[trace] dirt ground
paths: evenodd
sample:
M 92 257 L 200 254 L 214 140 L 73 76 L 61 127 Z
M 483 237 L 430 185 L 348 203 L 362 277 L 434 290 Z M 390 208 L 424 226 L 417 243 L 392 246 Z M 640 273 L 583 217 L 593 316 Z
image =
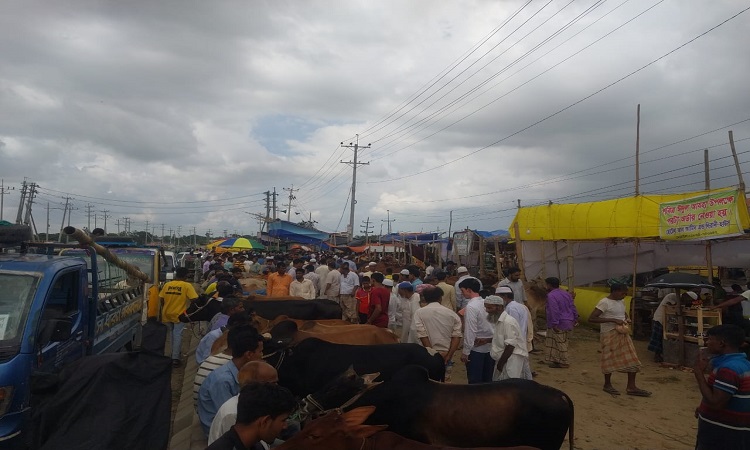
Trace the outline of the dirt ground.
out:
M 599 366 L 599 332 L 584 328 L 577 328 L 571 341 L 569 357 L 571 364 L 570 369 L 551 369 L 545 364 L 543 353 L 530 355 L 531 368 L 538 373 L 534 381 L 563 390 L 573 400 L 575 409 L 575 448 L 583 450 L 604 449 L 693 449 L 697 427 L 694 411 L 701 399 L 692 372 L 661 367 L 653 361 L 653 354 L 647 351 L 647 341 L 635 341 L 635 345 L 643 366 L 636 380 L 639 387 L 650 391 L 654 394 L 648 398 L 625 396 L 626 374 L 613 374 L 613 384 L 623 395 L 613 396 L 602 391 L 603 379 Z M 452 383 L 466 383 L 465 367 L 457 354 L 452 375 Z M 567 438 L 562 448 L 569 449 Z

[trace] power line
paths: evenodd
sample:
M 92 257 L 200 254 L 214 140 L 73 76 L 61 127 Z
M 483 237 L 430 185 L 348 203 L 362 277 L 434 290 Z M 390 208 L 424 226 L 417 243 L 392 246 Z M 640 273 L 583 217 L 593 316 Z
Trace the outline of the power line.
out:
M 679 50 L 727 23 L 740 15 L 750 9 L 749 6 L 729 18 L 714 26 L 677 47 L 622 77 L 567 106 L 549 115 L 490 144 L 480 148 L 458 158 L 452 160 L 412 174 L 379 181 L 372 181 L 367 183 L 374 184 L 395 181 L 409 178 L 426 173 L 446 166 L 467 158 L 496 145 L 533 127 L 546 121 L 570 109 L 638 73 Z

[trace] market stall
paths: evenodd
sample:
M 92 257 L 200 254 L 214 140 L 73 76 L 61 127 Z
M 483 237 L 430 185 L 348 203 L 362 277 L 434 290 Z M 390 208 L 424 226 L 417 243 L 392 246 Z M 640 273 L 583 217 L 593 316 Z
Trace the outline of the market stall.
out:
M 572 289 L 617 277 L 632 276 L 634 293 L 639 297 L 636 287 L 639 275 L 672 266 L 690 265 L 707 267 L 710 274 L 714 266 L 739 267 L 750 267 L 750 241 L 744 233 L 750 228 L 750 217 L 744 192 L 736 188 L 727 188 L 666 195 L 642 195 L 597 202 L 573 204 L 551 204 L 519 208 L 510 231 L 517 244 L 517 257 L 527 279 L 555 276 L 566 282 Z M 576 302 L 580 312 L 594 309 L 596 299 L 584 305 L 577 295 Z M 629 306 L 633 318 L 637 302 L 632 302 Z M 653 308 L 654 299 L 650 298 L 644 303 Z

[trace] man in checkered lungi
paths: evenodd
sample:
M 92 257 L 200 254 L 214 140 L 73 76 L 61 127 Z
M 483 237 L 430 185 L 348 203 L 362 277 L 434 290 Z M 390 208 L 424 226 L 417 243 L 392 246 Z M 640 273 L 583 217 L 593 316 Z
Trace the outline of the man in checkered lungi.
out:
M 624 327 L 629 322 L 625 310 L 625 305 L 623 300 L 627 294 L 627 286 L 620 284 L 612 284 L 610 290 L 610 295 L 599 301 L 589 319 L 589 323 L 600 323 L 601 363 L 602 371 L 604 375 L 604 391 L 612 395 L 620 395 L 619 391 L 611 384 L 611 376 L 613 372 L 626 372 L 628 379 L 626 393 L 633 396 L 650 397 L 651 392 L 638 388 L 635 381 L 641 365 L 629 334 L 629 328 Z

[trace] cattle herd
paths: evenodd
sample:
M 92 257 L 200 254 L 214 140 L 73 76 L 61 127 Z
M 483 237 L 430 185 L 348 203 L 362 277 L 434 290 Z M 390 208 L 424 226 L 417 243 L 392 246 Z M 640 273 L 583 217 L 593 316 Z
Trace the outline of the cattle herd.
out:
M 277 369 L 279 383 L 303 401 L 299 419 L 303 422 L 303 429 L 277 449 L 382 449 L 519 448 L 560 449 L 567 433 L 572 450 L 574 413 L 572 400 L 562 391 L 527 380 L 508 380 L 484 384 L 463 385 L 444 383 L 445 365 L 442 357 L 417 344 L 401 343 L 390 330 L 368 325 L 353 325 L 341 320 L 341 310 L 337 303 L 326 299 L 307 300 L 244 299 L 246 309 L 255 311 L 255 324 L 266 338 L 263 359 Z M 217 311 L 210 304 L 193 307 L 191 320 L 205 320 Z M 212 348 L 212 353 L 220 352 L 225 341 L 218 339 Z

